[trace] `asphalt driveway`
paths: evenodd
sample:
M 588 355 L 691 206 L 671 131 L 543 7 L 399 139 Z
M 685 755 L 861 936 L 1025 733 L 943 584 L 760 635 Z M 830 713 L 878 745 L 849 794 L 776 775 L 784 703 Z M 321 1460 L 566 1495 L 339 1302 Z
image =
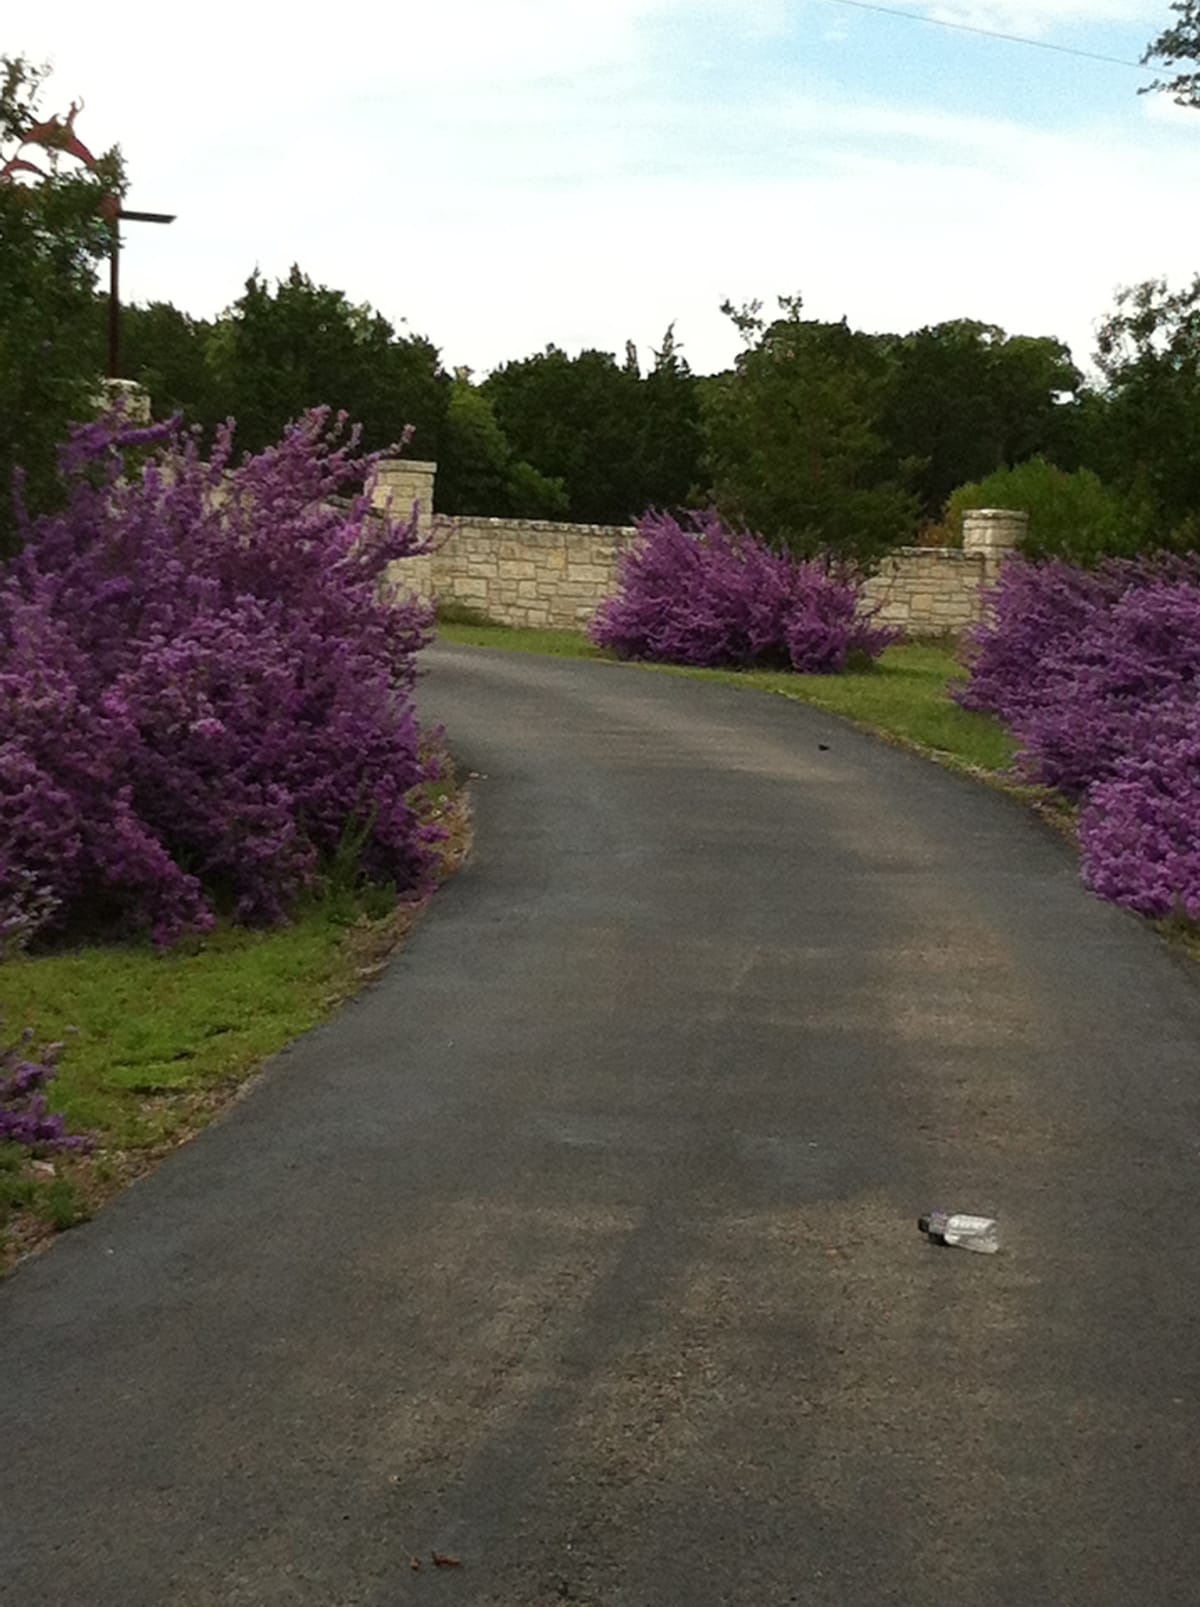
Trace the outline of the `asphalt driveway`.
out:
M 446 648 L 432 651 L 421 701 L 475 772 L 476 852 L 376 988 L 279 1059 L 250 1098 L 111 1208 L 0 1285 L 0 1601 L 19 1607 L 388 1607 L 407 1601 L 614 1606 L 1192 1607 L 1200 1596 L 1197 1399 L 1200 1361 L 1200 985 L 1146 929 L 1081 891 L 1072 852 L 1016 804 L 782 699 L 607 665 Z M 918 1212 L 939 1205 L 999 1214 L 1007 1250 L 992 1258 L 930 1248 L 914 1229 Z M 434 1548 L 463 1565 L 435 1570 Z

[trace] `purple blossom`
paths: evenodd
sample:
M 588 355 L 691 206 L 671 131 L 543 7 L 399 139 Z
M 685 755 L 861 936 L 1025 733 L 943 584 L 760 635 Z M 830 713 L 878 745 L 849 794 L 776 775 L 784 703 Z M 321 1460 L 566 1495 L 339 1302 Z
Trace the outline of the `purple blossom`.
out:
M 55 1075 L 57 1058 L 63 1045 L 55 1042 L 42 1050 L 36 1060 L 30 1058 L 32 1033 L 27 1029 L 16 1042 L 5 1047 L 0 1042 L 0 1142 L 10 1142 L 46 1150 L 90 1149 L 93 1141 L 87 1135 L 68 1135 L 62 1115 L 50 1111 L 45 1089 Z
M 1194 696 L 1178 704 L 1170 700 L 1162 707 L 1156 729 L 1150 728 L 1139 750 L 1119 758 L 1111 777 L 1090 787 L 1080 821 L 1085 880 L 1095 893 L 1150 917 L 1181 915 L 1200 922 L 1200 713 Z
M 1058 562 L 1038 565 L 1015 559 L 1006 565 L 985 620 L 968 645 L 972 679 L 959 698 L 966 706 L 994 711 L 1009 723 L 1022 744 L 1021 765 L 1028 777 L 1079 798 L 1084 880 L 1098 894 L 1148 916 L 1180 914 L 1200 921 L 1200 559 L 1196 558 L 1158 557 L 1111 563 L 1089 572 Z
M 232 468 L 232 426 L 221 431 L 207 459 L 176 422 L 131 430 L 118 417 L 77 429 L 61 455 L 69 497 L 64 512 L 25 524 L 23 550 L 0 577 L 0 955 L 42 933 L 151 933 L 160 944 L 209 927 L 223 910 L 246 922 L 277 922 L 332 861 L 347 833 L 363 826 L 361 871 L 402 891 L 425 885 L 432 862 L 412 791 L 433 772 L 422 748 L 413 698 L 414 655 L 429 637 L 432 616 L 423 603 L 394 596 L 387 569 L 420 548 L 415 526 L 375 516 L 369 503 L 375 460 L 357 453 L 357 435 L 321 409 L 299 420 L 276 446 Z
M 602 604 L 588 630 L 594 642 L 625 657 L 711 667 L 724 665 L 790 668 L 802 672 L 842 671 L 851 652 L 876 656 L 900 634 L 879 626 L 860 612 L 860 579 L 849 571 L 829 571 L 819 563 L 773 553 L 758 536 L 731 531 L 714 512 L 692 515 L 686 525 L 668 514 L 648 513 L 638 524 L 641 540 L 620 558 L 617 593 Z

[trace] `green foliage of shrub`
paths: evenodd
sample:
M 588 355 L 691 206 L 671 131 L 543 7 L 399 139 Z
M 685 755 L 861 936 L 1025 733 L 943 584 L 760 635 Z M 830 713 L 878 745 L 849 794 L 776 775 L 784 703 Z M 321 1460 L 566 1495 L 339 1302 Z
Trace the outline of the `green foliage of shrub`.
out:
M 1022 548 L 1027 556 L 1035 558 L 1055 556 L 1088 566 L 1108 556 L 1131 556 L 1154 543 L 1148 519 L 1138 505 L 1103 483 L 1093 471 L 1081 468 L 1069 474 L 1039 456 L 1013 467 L 999 469 L 981 480 L 957 488 L 947 501 L 945 522 L 956 544 L 961 544 L 964 512 L 980 508 L 1021 508 L 1030 514 L 1029 534 Z

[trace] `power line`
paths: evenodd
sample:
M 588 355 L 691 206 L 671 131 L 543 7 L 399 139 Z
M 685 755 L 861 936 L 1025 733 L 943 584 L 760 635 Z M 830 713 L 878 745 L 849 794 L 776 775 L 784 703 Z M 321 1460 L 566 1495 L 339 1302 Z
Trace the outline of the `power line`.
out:
M 1151 72 L 1156 70 L 1144 64 L 1091 51 L 962 23 L 956 23 L 915 12 L 874 3 L 869 0 L 829 0 L 829 3 L 839 4 L 861 10 L 904 19 L 952 30 L 1113 65 L 1117 65 L 1143 72 Z

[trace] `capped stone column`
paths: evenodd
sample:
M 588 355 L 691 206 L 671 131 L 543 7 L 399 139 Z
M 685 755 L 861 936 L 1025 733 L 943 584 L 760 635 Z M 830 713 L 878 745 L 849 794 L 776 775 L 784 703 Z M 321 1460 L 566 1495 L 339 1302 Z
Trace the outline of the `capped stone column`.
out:
M 982 586 L 989 586 L 996 581 L 1004 559 L 1014 553 L 1029 531 L 1029 516 L 1026 511 L 1014 509 L 980 509 L 965 511 L 963 518 L 963 555 L 976 557 L 980 561 Z
M 392 520 L 403 523 L 409 521 L 416 507 L 418 538 L 428 541 L 433 528 L 433 497 L 437 465 L 433 462 L 396 458 L 379 460 L 372 504 L 381 511 L 390 504 Z M 427 551 L 397 560 L 388 566 L 387 579 L 399 594 L 414 594 L 428 601 L 435 597 L 432 553 Z
M 1017 548 L 1028 532 L 1029 516 L 1026 511 L 1014 509 L 980 509 L 966 511 L 963 516 L 963 551 L 988 555 L 998 559 Z
M 98 405 L 105 410 L 120 410 L 124 423 L 141 426 L 151 424 L 151 400 L 149 392 L 138 382 L 121 378 L 107 378 L 101 381 L 101 391 L 97 398 Z
M 414 505 L 418 505 L 418 533 L 422 539 L 427 539 L 432 529 L 434 491 L 437 463 L 403 458 L 392 458 L 379 461 L 373 502 L 376 507 L 383 509 L 390 500 L 392 516 L 396 521 L 406 521 L 411 517 Z

